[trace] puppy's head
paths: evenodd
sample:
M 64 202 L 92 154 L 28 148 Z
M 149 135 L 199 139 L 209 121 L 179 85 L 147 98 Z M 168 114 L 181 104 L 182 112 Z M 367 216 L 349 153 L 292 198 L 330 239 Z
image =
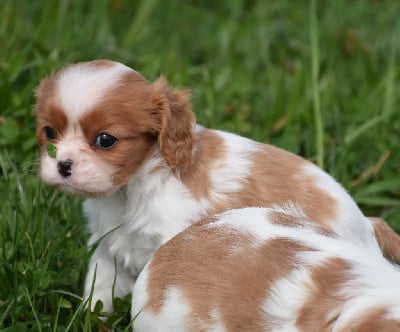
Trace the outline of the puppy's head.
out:
M 132 178 L 149 157 L 155 149 L 159 148 L 162 156 L 169 167 L 174 170 L 190 162 L 192 152 L 194 116 L 190 110 L 189 96 L 188 92 L 170 89 L 164 78 L 160 77 L 155 83 L 150 83 L 135 71 L 119 63 L 103 60 L 70 65 L 43 80 L 36 91 L 36 110 L 37 120 L 36 135 L 41 148 L 41 176 L 44 182 L 58 187 L 66 192 L 91 196 L 103 196 L 113 192 Z

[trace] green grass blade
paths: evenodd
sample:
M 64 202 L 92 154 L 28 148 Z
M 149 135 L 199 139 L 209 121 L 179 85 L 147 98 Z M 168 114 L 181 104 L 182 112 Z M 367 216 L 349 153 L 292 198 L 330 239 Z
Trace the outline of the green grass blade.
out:
M 3 327 L 3 323 L 7 316 L 9 312 L 10 312 L 15 301 L 15 299 L 12 299 L 7 306 L 3 313 L 1 314 L 0 319 L 0 328 Z M 2 306 L 4 305 L 3 303 Z
M 382 196 L 376 196 L 372 197 L 357 197 L 355 198 L 357 203 L 364 204 L 371 206 L 390 207 L 400 207 L 400 199 L 396 198 L 390 198 Z
M 317 11 L 316 4 L 316 0 L 310 0 L 310 34 L 311 56 L 311 65 L 312 87 L 312 93 L 314 116 L 316 139 L 317 165 L 322 168 L 324 168 L 324 137 L 323 124 L 320 95 L 319 76 L 319 54 L 318 31 Z
M 39 319 L 35 308 L 31 300 L 31 296 L 30 296 L 28 288 L 25 287 L 26 297 L 27 300 L 30 306 L 36 322 L 38 330 L 40 332 L 42 331 L 41 324 Z
M 387 179 L 373 183 L 369 185 L 364 189 L 358 191 L 356 195 L 356 197 L 360 197 L 368 195 L 380 193 L 385 192 L 400 192 L 400 179 Z

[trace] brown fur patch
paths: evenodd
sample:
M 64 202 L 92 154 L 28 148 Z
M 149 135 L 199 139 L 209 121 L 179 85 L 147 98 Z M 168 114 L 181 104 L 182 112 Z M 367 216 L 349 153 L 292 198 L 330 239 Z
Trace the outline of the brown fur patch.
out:
M 391 260 L 400 261 L 400 237 L 383 219 L 375 217 L 369 217 L 373 225 L 376 238 L 385 256 Z
M 297 228 L 304 227 L 305 223 L 308 219 L 308 217 L 300 218 L 297 216 L 289 213 L 283 212 L 273 211 L 269 216 L 269 220 L 272 224 L 276 224 L 288 227 Z M 322 224 L 318 224 L 310 220 L 310 225 L 306 228 L 311 229 L 311 226 L 313 231 L 319 234 L 327 236 L 334 236 L 334 234 L 330 228 Z
M 261 151 L 254 154 L 253 159 L 253 165 L 247 178 L 243 180 L 244 184 L 243 190 L 234 196 L 230 202 L 232 205 L 228 208 L 234 208 L 248 206 L 269 206 L 272 204 L 282 205 L 290 201 L 297 203 L 303 210 L 310 219 L 322 225 L 326 224 L 329 220 L 334 219 L 336 214 L 336 200 L 330 196 L 328 192 L 317 187 L 312 176 L 306 176 L 303 171 L 304 168 L 309 162 L 295 155 L 272 146 L 264 144 Z
M 190 232 L 185 231 L 179 234 L 166 245 L 157 251 L 149 268 L 148 291 L 149 300 L 144 309 L 157 313 L 161 310 L 165 297 L 166 290 L 170 287 L 177 286 L 191 306 L 191 312 L 188 323 L 192 331 L 203 331 L 197 322 L 212 322 L 211 311 L 216 309 L 224 325 L 228 331 L 260 331 L 266 328 L 268 324 L 261 310 L 263 301 L 267 297 L 270 287 L 280 278 L 285 276 L 292 270 L 295 258 L 295 254 L 308 248 L 289 240 L 283 239 L 273 239 L 257 247 L 252 246 L 255 240 L 251 236 L 227 229 L 210 231 L 202 226 L 204 221 L 189 228 Z M 270 258 L 276 261 L 276 257 L 280 257 L 280 262 L 271 266 L 268 262 Z
M 210 169 L 212 168 L 223 159 L 226 152 L 223 139 L 213 131 L 205 129 L 199 132 L 196 137 L 196 147 L 190 164 L 185 167 L 181 170 L 181 179 L 197 199 L 208 198 L 211 190 L 211 184 L 209 174 Z
M 94 151 L 117 169 L 114 178 L 114 183 L 117 185 L 125 184 L 128 180 L 150 155 L 157 141 L 157 120 L 154 114 L 157 111 L 151 102 L 153 93 L 153 89 L 151 84 L 139 75 L 134 72 L 130 72 L 121 78 L 118 85 L 107 93 L 107 96 L 91 111 L 85 114 L 79 121 L 80 126 L 90 146 L 92 146 Z M 93 145 L 97 136 L 101 133 L 106 133 L 112 135 L 118 139 L 116 146 L 108 150 L 104 150 Z
M 400 321 L 388 318 L 388 311 L 384 309 L 379 309 L 368 312 L 364 313 L 360 313 L 360 317 L 359 317 L 338 332 L 340 332 L 395 332 L 400 332 Z
M 44 127 L 49 126 L 55 130 L 56 136 L 56 140 L 61 138 L 68 124 L 68 120 L 66 115 L 62 109 L 56 95 L 56 76 L 50 76 L 42 81 L 36 91 L 36 103 L 35 107 L 36 117 L 36 136 L 39 143 L 42 146 L 48 143 Z
M 349 277 L 346 273 L 350 268 L 346 262 L 339 258 L 332 258 L 326 262 L 311 269 L 311 278 L 313 282 L 309 286 L 310 297 L 300 310 L 296 324 L 302 331 L 314 331 L 327 332 L 332 330 L 332 327 L 336 320 L 343 304 L 347 299 L 340 294 L 340 290 Z M 337 309 L 337 316 L 331 316 Z
M 350 266 L 344 261 L 338 258 L 332 258 L 321 266 L 317 266 L 312 269 L 311 276 L 313 282 L 310 286 L 309 290 L 310 294 L 308 301 L 304 304 L 300 311 L 296 324 L 301 331 L 317 331 L 326 332 L 331 331 L 342 309 L 344 304 L 348 299 L 341 291 L 342 287 L 352 277 L 349 273 Z M 360 313 L 340 331 L 344 332 L 357 331 L 363 332 L 388 331 L 400 331 L 400 322 L 386 317 L 387 311 L 379 307 L 374 310 Z

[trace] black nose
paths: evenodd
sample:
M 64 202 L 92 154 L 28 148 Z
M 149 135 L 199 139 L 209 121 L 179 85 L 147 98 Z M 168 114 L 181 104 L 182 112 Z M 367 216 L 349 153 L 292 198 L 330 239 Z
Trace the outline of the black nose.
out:
M 74 162 L 70 159 L 66 159 L 68 160 L 60 161 L 59 161 L 57 165 L 58 167 L 58 171 L 63 177 L 67 177 L 71 175 L 71 167 L 73 163 Z

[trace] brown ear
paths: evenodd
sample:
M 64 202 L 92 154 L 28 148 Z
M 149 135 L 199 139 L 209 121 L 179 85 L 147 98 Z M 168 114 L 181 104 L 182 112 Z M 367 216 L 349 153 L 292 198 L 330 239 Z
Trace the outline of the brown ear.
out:
M 395 232 L 382 218 L 374 217 L 367 217 L 371 221 L 374 228 L 375 236 L 380 247 L 385 257 L 396 262 L 400 262 L 400 235 Z
M 195 117 L 191 110 L 191 106 L 189 101 L 190 97 L 190 92 L 183 90 L 175 90 L 168 87 L 167 82 L 164 77 L 160 77 L 153 85 L 154 89 L 153 101 L 159 114 L 159 124 L 158 133 L 159 131 L 158 141 L 161 153 L 169 167 L 174 170 L 178 167 L 182 167 L 188 164 L 191 160 L 194 141 L 194 135 L 193 133 L 195 121 Z

